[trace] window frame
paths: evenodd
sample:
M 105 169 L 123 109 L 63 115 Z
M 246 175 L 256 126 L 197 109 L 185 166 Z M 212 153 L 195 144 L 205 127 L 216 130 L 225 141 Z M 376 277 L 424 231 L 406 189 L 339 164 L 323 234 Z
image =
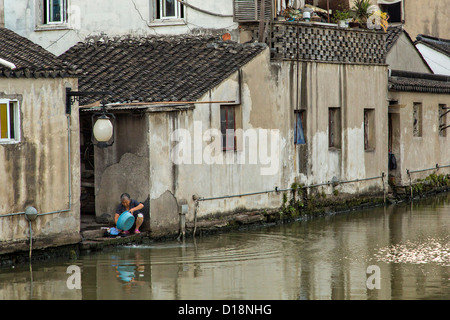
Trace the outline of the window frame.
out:
M 67 24 L 68 20 L 68 5 L 67 0 L 43 0 L 43 18 L 42 20 L 44 25 L 60 25 Z M 61 20 L 57 21 L 50 21 L 51 14 L 53 1 L 60 1 L 61 3 L 60 16 L 61 14 Z
M 0 105 L 5 104 L 7 105 L 7 132 L 8 138 L 1 138 L 1 119 L 0 122 L 0 144 L 5 144 L 18 143 L 21 141 L 20 130 L 20 125 L 21 121 L 20 116 L 20 105 L 18 99 L 8 99 L 0 98 Z M 13 115 L 11 115 L 11 108 L 13 108 Z M 14 137 L 11 137 L 12 130 L 14 134 Z M 11 118 L 13 123 L 11 125 Z M 1 113 L 0 116 L 1 118 Z
M 438 114 L 439 118 L 438 119 L 438 123 L 439 137 L 443 137 L 443 138 L 447 137 L 447 133 L 448 125 L 447 123 L 448 115 L 450 112 L 450 108 L 448 108 L 446 104 L 439 104 L 438 107 Z M 442 130 L 441 131 L 442 128 L 446 128 Z
M 236 120 L 236 106 L 232 105 L 220 105 L 220 121 L 221 141 L 222 151 L 237 151 L 237 146 L 236 131 L 237 127 Z M 228 112 L 232 110 L 233 116 L 233 128 L 229 127 L 228 123 L 229 119 Z M 225 129 L 223 126 L 224 121 L 222 115 L 222 110 L 225 110 Z M 231 137 L 231 132 L 232 130 L 233 139 L 231 147 L 229 144 L 229 137 Z
M 328 110 L 328 145 L 329 149 L 335 150 L 341 149 L 341 136 L 342 132 L 341 125 L 342 121 L 341 116 L 341 107 L 329 107 Z
M 421 102 L 414 102 L 413 105 L 412 114 L 413 122 L 412 120 L 413 130 L 413 137 L 418 138 L 424 137 L 423 136 L 423 103 Z M 415 117 L 415 113 L 416 115 L 418 117 Z
M 365 108 L 364 111 L 364 149 L 366 151 L 374 151 L 375 149 L 375 139 L 376 135 L 375 126 L 375 109 L 371 108 Z
M 181 3 L 176 0 L 174 0 L 175 4 L 175 15 L 173 16 L 167 16 L 163 15 L 164 13 L 164 4 L 166 0 L 155 0 L 156 4 L 155 11 L 157 13 L 156 18 L 156 20 L 164 21 L 165 20 L 175 20 L 184 19 L 184 8 L 183 8 Z

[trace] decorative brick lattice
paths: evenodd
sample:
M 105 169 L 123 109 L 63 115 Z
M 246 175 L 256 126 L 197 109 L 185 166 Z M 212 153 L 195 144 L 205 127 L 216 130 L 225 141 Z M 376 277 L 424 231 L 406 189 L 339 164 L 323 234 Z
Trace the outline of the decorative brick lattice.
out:
M 272 58 L 283 60 L 299 60 L 342 63 L 369 64 L 385 64 L 386 46 L 386 34 L 381 31 L 377 31 L 346 28 L 339 28 L 331 26 L 312 25 L 310 24 L 292 22 L 278 22 L 273 24 L 272 31 L 269 35 L 267 41 L 272 50 Z M 257 24 L 249 24 L 244 27 L 253 33 L 253 39 L 258 39 L 258 28 Z

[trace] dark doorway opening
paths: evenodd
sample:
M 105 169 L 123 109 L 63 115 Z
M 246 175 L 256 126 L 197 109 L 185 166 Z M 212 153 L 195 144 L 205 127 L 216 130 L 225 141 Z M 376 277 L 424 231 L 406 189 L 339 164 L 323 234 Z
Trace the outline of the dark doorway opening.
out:
M 80 197 L 81 207 L 80 211 L 82 216 L 87 215 L 95 217 L 95 189 L 94 168 L 94 146 L 91 140 L 92 132 L 91 114 L 80 112 L 80 140 L 81 184 L 81 199 Z

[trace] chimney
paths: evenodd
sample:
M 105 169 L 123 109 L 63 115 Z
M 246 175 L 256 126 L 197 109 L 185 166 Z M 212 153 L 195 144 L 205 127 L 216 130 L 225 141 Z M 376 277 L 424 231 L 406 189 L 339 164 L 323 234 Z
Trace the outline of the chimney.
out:
M 4 9 L 4 0 L 0 0 L 0 27 L 5 27 L 5 23 L 4 18 L 5 18 Z

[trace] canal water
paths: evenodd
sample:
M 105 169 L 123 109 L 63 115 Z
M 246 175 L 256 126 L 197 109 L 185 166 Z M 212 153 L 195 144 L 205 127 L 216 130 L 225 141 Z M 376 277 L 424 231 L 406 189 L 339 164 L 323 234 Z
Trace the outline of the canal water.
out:
M 183 242 L 160 242 L 115 248 L 109 251 L 82 256 L 76 260 L 52 261 L 45 263 L 34 263 L 31 270 L 28 265 L 0 270 L 0 299 L 84 299 L 91 300 L 114 299 L 220 300 L 231 299 L 254 300 L 331 300 L 450 299 L 450 194 L 409 204 L 355 211 L 281 225 L 267 226 L 208 236 L 187 239 Z

